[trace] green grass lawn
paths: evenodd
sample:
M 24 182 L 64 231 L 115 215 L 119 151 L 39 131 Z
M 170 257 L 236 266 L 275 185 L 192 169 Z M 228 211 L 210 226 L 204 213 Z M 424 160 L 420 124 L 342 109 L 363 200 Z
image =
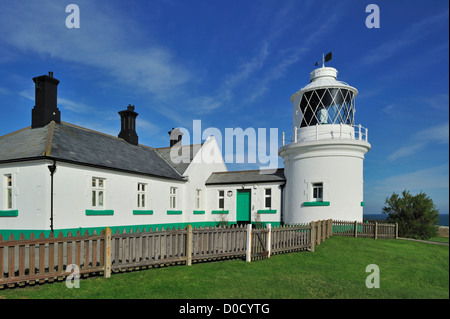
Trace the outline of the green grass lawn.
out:
M 268 259 L 255 261 L 248 263 L 242 260 L 230 260 L 215 262 L 159 268 L 116 274 L 108 279 L 97 277 L 80 280 L 80 288 L 68 289 L 63 282 L 0 290 L 0 299 L 25 298 L 44 298 L 48 299 L 77 298 L 128 299 L 151 298 L 174 299 L 174 298 L 199 299 L 217 298 L 222 299 L 255 299 L 345 298 L 449 298 L 449 247 L 403 240 L 378 240 L 359 238 L 332 237 L 317 247 L 315 252 L 303 252 L 275 255 Z M 368 275 L 365 271 L 368 264 L 377 264 L 380 270 L 380 288 L 368 289 L 365 284 Z

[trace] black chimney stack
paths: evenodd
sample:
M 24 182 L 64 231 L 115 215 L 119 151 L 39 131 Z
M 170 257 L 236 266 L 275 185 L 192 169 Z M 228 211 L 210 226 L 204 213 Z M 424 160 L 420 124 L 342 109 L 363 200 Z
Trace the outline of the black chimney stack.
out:
M 127 110 L 120 111 L 119 113 L 121 117 L 121 130 L 118 136 L 120 138 L 122 138 L 129 143 L 134 145 L 138 145 L 138 136 L 136 132 L 136 126 L 135 124 L 138 113 L 134 112 L 135 107 L 131 105 L 128 105 Z
M 35 105 L 32 111 L 32 123 L 31 127 L 36 128 L 45 126 L 53 120 L 57 123 L 60 123 L 60 119 L 61 115 L 59 110 L 57 106 L 57 87 L 60 81 L 53 77 L 53 72 L 49 72 L 49 75 L 44 75 L 33 78 L 33 80 L 35 83 Z
M 171 147 L 178 144 L 179 143 L 181 147 L 182 134 L 183 136 L 183 134 L 179 128 L 172 128 L 172 131 L 169 131 L 168 133 L 170 136 L 170 147 Z

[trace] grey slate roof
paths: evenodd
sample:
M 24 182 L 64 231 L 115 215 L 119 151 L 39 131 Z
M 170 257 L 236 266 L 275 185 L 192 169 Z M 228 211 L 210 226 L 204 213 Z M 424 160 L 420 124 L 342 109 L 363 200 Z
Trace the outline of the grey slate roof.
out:
M 170 164 L 163 159 L 155 149 L 141 145 L 137 146 L 128 143 L 122 139 L 66 123 L 56 123 L 52 122 L 41 128 L 26 128 L 4 136 L 0 137 L 0 162 L 42 158 L 50 158 L 63 161 L 124 171 L 179 180 L 185 180 Z
M 285 183 L 286 179 L 284 175 L 284 169 L 280 168 L 282 169 L 277 169 L 274 173 L 270 174 L 264 174 L 264 170 L 262 171 L 258 170 L 238 171 L 219 172 L 213 173 L 211 175 L 207 180 L 205 184 L 208 185 L 231 184 L 257 183 L 270 182 L 280 182 Z
M 171 147 L 159 148 L 155 148 L 156 151 L 176 170 L 179 174 L 183 175 L 197 153 L 201 149 L 202 144 L 192 144 L 190 145 L 183 145 L 178 148 L 178 154 L 175 154 L 175 158 L 176 159 L 172 160 L 171 155 Z

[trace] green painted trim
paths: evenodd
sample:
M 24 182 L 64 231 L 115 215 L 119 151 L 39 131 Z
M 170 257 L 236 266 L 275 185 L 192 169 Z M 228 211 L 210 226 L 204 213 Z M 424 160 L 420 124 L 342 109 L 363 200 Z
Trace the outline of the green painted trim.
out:
M 135 233 L 137 230 L 142 231 L 151 229 L 152 231 L 166 229 L 184 228 L 188 225 L 195 227 L 210 227 L 219 226 L 219 221 L 206 221 L 204 222 L 193 222 L 175 223 L 153 224 L 111 226 L 107 225 L 98 227 L 75 228 L 59 229 L 54 229 L 54 235 L 57 236 L 61 231 L 63 236 L 67 236 L 69 230 L 74 236 L 78 230 L 83 236 L 87 230 L 91 236 L 94 230 L 96 231 L 99 235 L 103 229 L 110 227 L 114 235 L 118 229 L 121 234 L 125 230 L 128 234 L 131 230 Z M 28 229 L 0 229 L 0 236 L 1 234 L 6 241 L 12 233 L 17 240 L 22 232 L 27 240 L 29 238 L 32 232 L 37 239 L 43 232 L 46 238 L 48 238 L 51 232 L 49 229 L 45 230 L 39 229 L 32 230 Z M 237 223 L 235 222 L 229 222 L 229 225 Z
M 281 226 L 281 222 L 274 222 L 270 221 L 266 222 L 258 222 L 252 221 L 251 224 L 254 225 L 263 225 L 263 227 L 265 227 L 269 224 L 271 224 L 272 227 L 279 227 Z
M 215 214 L 229 214 L 229 210 L 212 210 L 212 212 L 210 213 Z
M 260 214 L 276 214 L 277 212 L 277 210 L 258 210 L 257 213 Z
M 304 202 L 303 205 L 306 206 L 330 206 L 330 202 Z
M 205 214 L 205 211 L 203 210 L 195 210 L 194 209 L 193 214 L 197 214 L 195 215 L 200 214 Z
M 133 210 L 133 215 L 153 215 L 153 210 Z
M 167 210 L 167 215 L 181 215 L 182 213 L 182 211 L 180 210 Z
M 362 201 L 360 204 L 363 208 L 365 206 L 365 202 Z
M 176 223 L 154 224 L 111 226 L 107 225 L 98 227 L 75 228 L 59 229 L 54 229 L 54 235 L 58 236 L 61 231 L 63 236 L 67 236 L 69 230 L 74 236 L 78 230 L 83 236 L 87 230 L 91 236 L 94 230 L 99 234 L 106 228 L 110 227 L 114 235 L 118 231 L 121 233 L 125 232 L 129 233 L 131 231 L 135 232 L 138 230 L 141 232 L 150 230 L 155 231 L 156 229 L 161 230 L 184 228 L 190 225 L 193 227 L 210 227 L 219 226 L 219 221 L 206 221 L 204 222 L 190 222 Z M 0 229 L 0 236 L 1 234 L 6 241 L 12 233 L 17 240 L 22 232 L 27 240 L 33 232 L 37 239 L 42 232 L 47 239 L 52 231 L 39 229 L 34 230 L 26 229 Z M 259 222 L 265 225 L 270 224 L 274 227 L 280 226 L 280 222 Z M 236 222 L 230 221 L 228 225 L 236 224 Z M 252 222 L 253 225 L 255 222 Z
M 114 210 L 85 210 L 86 217 L 87 216 L 99 216 L 114 215 Z
M 18 210 L 0 210 L 0 217 L 18 217 Z

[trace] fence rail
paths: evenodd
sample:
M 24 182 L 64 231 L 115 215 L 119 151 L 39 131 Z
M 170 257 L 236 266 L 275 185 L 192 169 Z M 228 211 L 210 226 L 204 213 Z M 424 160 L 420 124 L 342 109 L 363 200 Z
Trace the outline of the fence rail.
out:
M 332 234 L 334 236 L 361 237 L 380 238 L 391 238 L 398 239 L 398 224 L 393 224 L 373 222 L 364 222 L 364 223 L 344 221 L 334 221 L 333 219 Z
M 74 236 L 70 231 L 65 237 L 61 232 L 55 237 L 52 232 L 47 239 L 43 233 L 36 239 L 33 233 L 27 241 L 22 233 L 18 240 L 12 235 L 5 241 L 0 234 L 0 287 L 48 282 L 59 281 L 72 274 L 71 265 L 75 265 L 79 274 L 84 275 L 95 273 L 109 277 L 111 273 L 162 265 L 193 264 L 191 263 L 227 258 L 244 258 L 248 261 L 270 257 L 271 254 L 275 254 L 306 250 L 314 251 L 316 246 L 331 236 L 343 236 L 385 238 L 397 238 L 398 226 L 393 224 L 362 223 L 326 220 L 300 225 L 286 225 L 273 228 L 269 225 L 262 229 L 253 229 L 251 225 L 243 226 L 192 228 L 190 225 L 182 229 L 149 230 L 111 233 L 109 227 L 98 235 L 95 231 L 90 236 L 87 230 L 83 236 L 79 231 Z
M 18 283 L 23 284 L 26 282 L 30 283 L 59 280 L 72 273 L 72 271 L 66 271 L 68 265 L 75 264 L 78 268 L 79 274 L 86 274 L 97 272 L 104 271 L 104 231 L 99 235 L 95 232 L 90 236 L 87 232 L 83 237 L 79 231 L 73 236 L 70 231 L 67 236 L 63 236 L 61 231 L 56 238 L 52 232 L 47 239 L 42 232 L 37 239 L 33 233 L 27 241 L 22 233 L 17 241 L 12 234 L 6 242 L 0 234 L 0 286 Z

